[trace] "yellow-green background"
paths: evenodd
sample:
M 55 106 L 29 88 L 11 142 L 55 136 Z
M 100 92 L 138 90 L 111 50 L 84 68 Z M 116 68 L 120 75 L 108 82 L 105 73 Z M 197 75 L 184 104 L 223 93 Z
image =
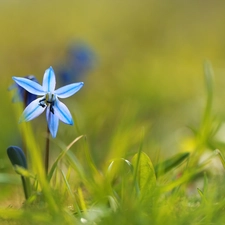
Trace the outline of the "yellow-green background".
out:
M 137 151 L 140 139 L 136 138 L 144 129 L 145 151 L 154 157 L 159 150 L 167 155 L 179 150 L 180 142 L 183 136 L 190 135 L 186 125 L 197 124 L 201 117 L 205 101 L 203 70 L 203 62 L 207 59 L 211 61 L 215 72 L 215 101 L 214 110 L 223 118 L 224 113 L 225 81 L 225 1 L 165 1 L 129 0 L 67 1 L 55 1 L 0 0 L 0 92 L 1 96 L 0 125 L 1 141 L 0 145 L 1 167 L 3 172 L 11 167 L 6 156 L 6 148 L 10 145 L 21 145 L 17 121 L 19 116 L 15 112 L 16 107 L 11 101 L 12 94 L 6 90 L 12 83 L 11 76 L 24 76 L 30 74 L 35 75 L 41 83 L 44 71 L 50 66 L 55 66 L 64 60 L 66 48 L 70 42 L 81 40 L 91 46 L 97 57 L 95 68 L 83 79 L 85 86 L 75 95 L 64 101 L 68 106 L 77 122 L 78 128 L 60 124 L 57 139 L 67 144 L 80 134 L 86 134 L 96 162 L 101 164 L 102 160 L 109 158 L 114 155 L 107 156 L 107 152 L 120 152 L 120 141 L 133 152 Z M 44 135 L 46 124 L 44 115 L 31 122 L 40 145 L 44 145 Z

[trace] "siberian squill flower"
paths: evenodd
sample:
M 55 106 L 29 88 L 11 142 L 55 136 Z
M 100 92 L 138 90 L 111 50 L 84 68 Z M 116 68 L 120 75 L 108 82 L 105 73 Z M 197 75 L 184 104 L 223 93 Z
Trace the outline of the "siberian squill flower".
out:
M 52 67 L 48 68 L 44 74 L 42 86 L 34 81 L 25 78 L 17 77 L 13 77 L 13 80 L 20 86 L 29 92 L 35 95 L 40 96 L 29 104 L 25 109 L 20 119 L 20 122 L 29 121 L 35 118 L 41 114 L 46 108 L 46 117 L 48 125 L 49 130 L 53 138 L 55 138 L 58 130 L 59 120 L 69 125 L 73 125 L 73 120 L 70 112 L 66 105 L 59 100 L 59 98 L 66 98 L 71 96 L 81 89 L 84 83 L 83 82 L 75 83 L 70 84 L 55 90 L 56 83 L 55 74 Z

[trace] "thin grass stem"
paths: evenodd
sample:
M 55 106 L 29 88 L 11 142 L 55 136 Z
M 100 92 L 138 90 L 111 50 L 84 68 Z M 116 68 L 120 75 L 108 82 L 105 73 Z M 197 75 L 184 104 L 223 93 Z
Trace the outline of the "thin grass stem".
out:
M 46 176 L 48 174 L 49 162 L 49 144 L 50 146 L 49 140 L 50 132 L 48 126 L 47 127 L 47 133 L 46 140 L 45 155 L 45 168 Z

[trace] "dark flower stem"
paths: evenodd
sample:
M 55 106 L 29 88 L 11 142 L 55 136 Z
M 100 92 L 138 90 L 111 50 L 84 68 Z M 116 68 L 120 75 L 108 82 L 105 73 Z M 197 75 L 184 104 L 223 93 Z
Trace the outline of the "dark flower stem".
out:
M 49 160 L 49 140 L 50 132 L 48 126 L 47 127 L 47 134 L 46 141 L 45 156 L 45 168 L 46 176 L 48 174 Z
M 29 179 L 24 177 L 25 176 L 21 176 L 23 188 L 26 201 L 29 197 L 30 195 L 30 184 Z

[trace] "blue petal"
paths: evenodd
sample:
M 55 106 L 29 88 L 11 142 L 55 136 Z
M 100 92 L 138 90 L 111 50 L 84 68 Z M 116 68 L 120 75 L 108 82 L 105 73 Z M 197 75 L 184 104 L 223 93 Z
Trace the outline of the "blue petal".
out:
M 41 114 L 45 109 L 46 108 L 39 105 L 39 101 L 43 99 L 44 98 L 39 98 L 35 100 L 28 105 L 23 112 L 23 113 L 21 117 L 19 122 L 28 121 L 29 121 L 35 118 Z
M 43 89 L 45 92 L 49 92 L 53 93 L 55 89 L 56 81 L 55 75 L 54 71 L 52 67 L 51 67 L 45 71 L 43 79 Z
M 33 101 L 37 98 L 37 96 L 33 94 L 26 92 L 27 97 L 25 97 L 26 101 L 26 106 L 27 106 Z
M 12 77 L 15 82 L 20 86 L 29 92 L 36 95 L 43 95 L 46 93 L 43 91 L 43 87 L 39 84 L 33 81 L 26 78 L 16 77 Z
M 53 138 L 55 138 L 57 134 L 58 129 L 59 121 L 58 117 L 50 111 L 50 107 L 47 107 L 46 114 L 46 118 L 48 123 L 48 127 L 51 134 Z
M 71 114 L 69 110 L 64 103 L 60 102 L 56 97 L 54 108 L 54 112 L 57 117 L 63 122 L 70 125 L 73 125 L 73 120 Z
M 75 83 L 68 85 L 67 85 L 56 90 L 54 93 L 55 94 L 60 98 L 65 98 L 69 97 L 74 94 L 82 88 L 84 84 L 83 82 L 78 82 L 80 83 Z

